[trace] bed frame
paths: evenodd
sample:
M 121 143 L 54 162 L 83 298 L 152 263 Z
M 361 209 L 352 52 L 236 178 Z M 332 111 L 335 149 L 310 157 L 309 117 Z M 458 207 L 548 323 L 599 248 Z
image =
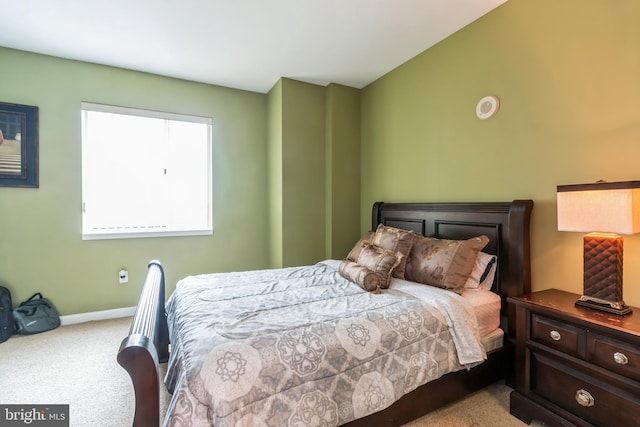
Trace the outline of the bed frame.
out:
M 426 384 L 404 396 L 385 410 L 348 423 L 350 427 L 376 425 L 399 426 L 504 378 L 511 384 L 513 358 L 513 342 L 515 335 L 515 312 L 507 304 L 506 297 L 529 293 L 531 280 L 529 227 L 533 200 L 515 200 L 511 202 L 441 203 L 374 203 L 372 211 L 372 231 L 380 224 L 411 230 L 426 236 L 449 239 L 467 239 L 484 233 L 491 239 L 484 251 L 498 256 L 498 267 L 492 290 L 502 297 L 501 326 L 506 333 L 503 347 L 488 354 L 488 361 L 471 369 L 454 372 Z M 133 426 L 155 426 L 160 424 L 159 384 L 159 364 L 168 360 L 169 340 L 165 310 L 164 274 L 159 261 L 151 261 L 137 309 L 128 336 L 123 340 L 116 359 L 129 374 L 133 384 L 136 402 Z

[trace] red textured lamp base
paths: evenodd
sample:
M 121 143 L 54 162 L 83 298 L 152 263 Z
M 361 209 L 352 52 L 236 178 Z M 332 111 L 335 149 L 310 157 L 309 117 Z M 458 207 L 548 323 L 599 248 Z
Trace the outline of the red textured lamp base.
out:
M 626 305 L 622 298 L 623 254 L 623 238 L 617 235 L 592 233 L 584 236 L 584 291 L 580 299 L 575 304 L 620 315 L 625 315 L 632 312 L 631 308 Z

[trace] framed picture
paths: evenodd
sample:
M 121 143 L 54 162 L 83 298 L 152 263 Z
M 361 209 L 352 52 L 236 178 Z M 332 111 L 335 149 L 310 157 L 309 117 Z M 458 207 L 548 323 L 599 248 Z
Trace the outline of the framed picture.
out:
M 0 103 L 0 186 L 38 188 L 38 107 L 4 103 Z

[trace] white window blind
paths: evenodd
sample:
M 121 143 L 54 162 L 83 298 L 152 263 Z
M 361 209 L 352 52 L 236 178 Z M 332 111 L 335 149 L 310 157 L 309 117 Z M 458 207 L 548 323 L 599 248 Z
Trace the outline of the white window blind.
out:
M 212 165 L 211 138 L 212 120 L 208 118 L 119 107 L 82 102 L 82 239 L 92 239 L 212 234 Z

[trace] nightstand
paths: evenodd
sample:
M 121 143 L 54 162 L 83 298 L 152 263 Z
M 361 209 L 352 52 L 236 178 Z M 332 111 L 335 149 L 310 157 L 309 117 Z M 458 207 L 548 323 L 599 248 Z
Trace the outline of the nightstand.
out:
M 528 424 L 535 418 L 551 425 L 606 426 L 640 426 L 640 308 L 634 308 L 632 315 L 620 316 L 573 305 L 580 295 L 557 290 L 547 290 L 507 299 L 516 311 L 516 350 L 514 391 L 510 395 L 510 413 Z

